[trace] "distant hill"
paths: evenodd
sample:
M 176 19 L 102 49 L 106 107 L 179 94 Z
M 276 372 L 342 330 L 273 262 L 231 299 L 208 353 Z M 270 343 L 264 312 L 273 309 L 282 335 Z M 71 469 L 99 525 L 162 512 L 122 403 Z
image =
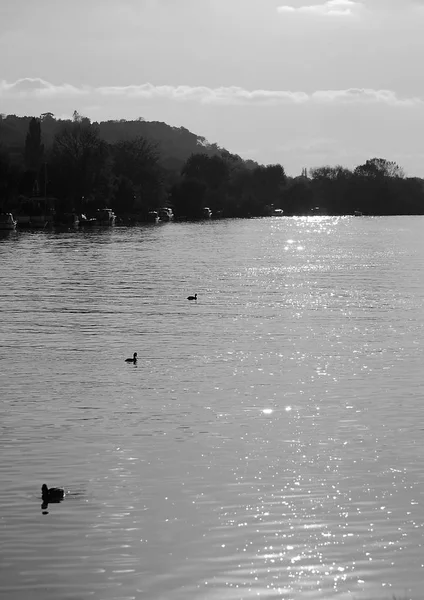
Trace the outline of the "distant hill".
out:
M 139 119 L 134 121 L 120 120 L 111 120 L 98 123 L 100 137 L 109 143 L 130 140 L 140 136 L 156 143 L 160 152 L 160 162 L 165 168 L 175 171 L 179 171 L 189 156 L 200 152 L 209 155 L 219 154 L 222 150 L 217 144 L 207 142 L 205 138 L 191 132 L 183 127 L 173 127 L 162 122 L 150 122 Z M 14 160 L 18 162 L 22 160 L 26 134 L 32 117 L 20 117 L 13 115 L 0 115 L 0 144 L 9 151 Z M 52 145 L 55 134 L 67 123 L 72 121 L 56 119 L 52 114 L 48 113 L 41 118 L 41 130 L 43 141 L 47 149 Z

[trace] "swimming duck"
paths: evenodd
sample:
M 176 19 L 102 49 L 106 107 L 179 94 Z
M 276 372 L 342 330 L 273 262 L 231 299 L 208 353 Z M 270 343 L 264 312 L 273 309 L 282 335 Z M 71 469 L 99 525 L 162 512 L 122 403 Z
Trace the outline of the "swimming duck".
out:
M 187 299 L 190 300 L 197 300 L 197 294 L 196 292 L 194 296 L 188 296 Z
M 134 352 L 133 357 L 134 358 L 129 358 L 125 359 L 125 362 L 130 363 L 136 363 L 137 361 L 137 352 Z
M 41 490 L 42 488 L 42 498 L 44 502 L 60 502 L 64 497 L 64 490 L 60 488 L 48 488 L 46 484 L 43 484 Z

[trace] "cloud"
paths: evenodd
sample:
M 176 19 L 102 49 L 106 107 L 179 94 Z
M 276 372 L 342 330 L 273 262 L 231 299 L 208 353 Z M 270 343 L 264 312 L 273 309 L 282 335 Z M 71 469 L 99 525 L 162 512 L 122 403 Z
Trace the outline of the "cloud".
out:
M 167 100 L 177 102 L 192 102 L 205 105 L 217 105 L 274 106 L 288 104 L 302 105 L 307 104 L 382 104 L 394 107 L 403 107 L 424 105 L 424 99 L 416 97 L 401 98 L 394 91 L 357 88 L 352 88 L 341 90 L 319 90 L 309 93 L 302 91 L 278 90 L 249 90 L 236 86 L 212 88 L 204 86 L 176 86 L 166 85 L 156 86 L 150 83 L 124 86 L 78 87 L 67 83 L 56 85 L 38 78 L 24 78 L 11 83 L 0 81 L 0 98 L 67 98 L 84 97 L 94 104 L 99 104 L 107 98 L 115 98 L 149 100 Z
M 347 18 L 357 17 L 363 12 L 369 15 L 376 13 L 380 18 L 382 14 L 399 16 L 401 14 L 409 18 L 412 10 L 416 16 L 424 15 L 424 0 L 397 0 L 327 0 L 312 4 L 307 4 L 296 7 L 290 4 L 277 6 L 277 11 L 282 14 L 292 14 L 328 17 L 336 17 Z
M 44 97 L 61 96 L 65 97 L 78 96 L 89 93 L 87 89 L 83 88 L 78 88 L 72 85 L 68 84 L 55 85 L 39 78 L 23 78 L 9 84 L 7 81 L 0 81 L 0 97 L 5 96 L 25 97 L 27 96 Z
M 236 86 L 212 88 L 201 86 L 171 86 L 167 85 L 159 86 L 155 86 L 149 83 L 138 86 L 134 85 L 123 87 L 104 87 L 98 88 L 98 92 L 102 95 L 114 95 L 145 98 L 165 98 L 180 101 L 195 101 L 204 104 L 263 104 L 289 102 L 293 102 L 300 103 L 308 100 L 308 95 L 303 92 L 279 91 L 257 90 L 250 91 Z
M 335 17 L 352 17 L 363 7 L 363 3 L 352 0 L 329 0 L 320 4 L 299 6 L 297 8 L 290 5 L 284 5 L 277 7 L 277 11 L 281 13 L 313 15 Z
M 424 105 L 424 100 L 418 97 L 402 98 L 398 97 L 395 92 L 388 90 L 380 90 L 357 88 L 351 88 L 344 90 L 335 90 L 317 91 L 311 94 L 311 99 L 321 102 L 354 103 L 380 103 L 392 106 L 409 106 Z

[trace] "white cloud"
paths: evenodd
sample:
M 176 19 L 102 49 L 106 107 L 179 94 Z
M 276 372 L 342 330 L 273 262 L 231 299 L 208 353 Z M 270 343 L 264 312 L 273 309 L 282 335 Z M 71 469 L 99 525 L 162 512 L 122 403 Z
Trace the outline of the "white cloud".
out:
M 334 17 L 351 17 L 358 13 L 358 12 L 363 6 L 362 2 L 357 2 L 353 0 L 329 0 L 320 4 L 299 6 L 297 8 L 290 5 L 282 5 L 277 8 L 278 12 L 282 13 L 303 14 Z
M 12 83 L 8 83 L 7 81 L 0 81 L 0 97 L 5 96 L 25 97 L 29 96 L 42 97 L 62 96 L 65 97 L 78 96 L 89 93 L 86 88 L 78 88 L 69 84 L 64 84 L 56 85 L 39 78 L 21 78 Z
M 356 88 L 351 88 L 344 90 L 330 90 L 314 92 L 311 96 L 312 99 L 322 102 L 355 103 L 361 102 L 370 103 L 380 103 L 392 106 L 414 106 L 424 104 L 423 99 L 415 97 L 405 98 L 398 97 L 395 92 L 388 90 L 380 90 Z
M 178 101 L 196 101 L 205 104 L 263 104 L 289 102 L 304 102 L 308 101 L 308 95 L 302 92 L 258 90 L 249 91 L 236 86 L 212 88 L 201 86 L 171 86 L 167 85 L 159 86 L 155 86 L 149 83 L 139 85 L 134 85 L 123 87 L 100 87 L 97 91 L 102 95 L 114 95 L 145 98 L 166 98 Z
M 394 107 L 424 105 L 424 99 L 416 97 L 399 97 L 394 91 L 357 88 L 338 90 L 320 90 L 310 93 L 302 91 L 278 90 L 249 90 L 235 86 L 213 88 L 204 86 L 176 86 L 166 85 L 156 86 L 150 83 L 138 85 L 93 87 L 85 86 L 77 87 L 67 83 L 56 85 L 38 78 L 24 78 L 14 82 L 0 81 L 0 98 L 67 98 L 84 97 L 93 104 L 98 104 L 108 97 L 148 100 L 161 99 L 179 102 L 193 102 L 205 105 L 234 105 L 257 106 L 292 104 L 300 105 L 305 104 L 382 104 Z

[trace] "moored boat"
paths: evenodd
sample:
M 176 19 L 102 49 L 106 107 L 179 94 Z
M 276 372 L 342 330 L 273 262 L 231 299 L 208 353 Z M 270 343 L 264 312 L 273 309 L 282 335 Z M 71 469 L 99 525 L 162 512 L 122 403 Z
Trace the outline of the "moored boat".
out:
M 159 216 L 157 211 L 149 211 L 147 215 L 147 221 L 151 223 L 158 223 L 159 221 Z
M 104 208 L 102 209 L 98 209 L 95 216 L 96 221 L 96 225 L 103 226 L 111 226 L 115 225 L 116 216 L 112 209 L 108 208 Z
M 159 209 L 158 214 L 160 221 L 167 222 L 168 222 L 174 219 L 174 215 L 171 208 L 167 207 L 163 207 Z
M 11 231 L 16 229 L 17 222 L 13 217 L 12 213 L 0 213 L 0 230 L 7 231 Z
M 96 219 L 92 217 L 88 218 L 85 214 L 81 214 L 79 218 L 79 225 L 82 227 L 92 227 L 96 225 L 97 224 Z

